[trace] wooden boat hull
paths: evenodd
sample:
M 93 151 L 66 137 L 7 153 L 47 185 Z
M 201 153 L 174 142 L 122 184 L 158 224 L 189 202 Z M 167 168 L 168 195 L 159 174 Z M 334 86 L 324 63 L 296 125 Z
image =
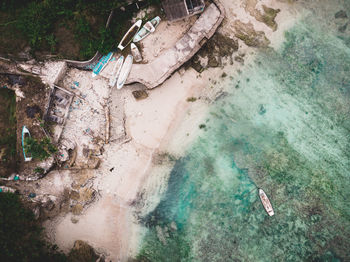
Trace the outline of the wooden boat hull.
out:
M 128 55 L 121 69 L 121 71 L 117 81 L 117 89 L 121 89 L 125 83 L 130 72 L 132 67 L 133 61 L 133 57 L 132 55 Z
M 152 21 L 149 21 L 145 23 L 144 28 L 148 31 L 152 33 L 155 31 L 155 28 L 151 22 Z
M 142 56 L 139 50 L 135 44 L 133 43 L 131 43 L 131 51 L 134 58 L 135 62 L 141 62 L 142 60 Z
M 262 203 L 265 209 L 269 216 L 273 216 L 274 215 L 274 211 L 270 202 L 270 201 L 267 196 L 265 192 L 261 189 L 259 189 L 259 196 Z
M 151 33 L 150 29 L 149 31 L 144 25 L 138 32 L 135 36 L 133 40 L 134 43 L 138 42 L 142 40 L 146 37 Z M 161 20 L 159 16 L 157 16 L 150 21 L 154 28 L 156 28 L 159 24 Z
M 124 56 L 120 56 L 118 59 L 118 60 L 115 66 L 114 66 L 112 75 L 110 79 L 109 84 L 112 87 L 114 87 L 120 74 L 121 70 L 124 60 Z
M 96 77 L 97 75 L 101 73 L 112 57 L 113 56 L 113 52 L 111 52 L 101 58 L 98 63 L 94 68 L 92 73 L 92 77 Z
M 124 36 L 120 42 L 118 46 L 119 49 L 122 50 L 132 41 L 135 35 L 136 35 L 140 28 L 142 24 L 142 20 L 138 20 L 138 21 L 134 23 Z M 135 33 L 134 31 L 135 29 Z
M 25 140 L 27 137 L 31 137 L 30 133 L 26 126 L 23 126 L 22 131 L 22 146 L 23 150 L 24 160 L 25 161 L 27 162 L 32 160 L 32 158 L 28 152 L 27 153 L 26 155 L 25 146 Z

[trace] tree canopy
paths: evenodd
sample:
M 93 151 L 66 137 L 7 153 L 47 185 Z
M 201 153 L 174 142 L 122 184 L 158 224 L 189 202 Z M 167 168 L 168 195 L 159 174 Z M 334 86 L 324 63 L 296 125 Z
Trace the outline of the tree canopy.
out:
M 42 239 L 42 230 L 38 222 L 34 218 L 33 212 L 25 208 L 18 195 L 10 193 L 0 193 L 0 261 L 13 262 L 21 261 L 22 262 L 45 262 L 49 261 L 58 262 L 68 261 L 65 255 L 54 250 L 51 245 L 50 245 Z

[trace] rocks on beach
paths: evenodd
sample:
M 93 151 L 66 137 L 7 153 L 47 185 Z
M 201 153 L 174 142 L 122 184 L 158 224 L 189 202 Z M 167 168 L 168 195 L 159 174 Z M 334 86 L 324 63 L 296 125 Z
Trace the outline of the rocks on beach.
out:
M 135 99 L 138 100 L 146 99 L 148 96 L 148 95 L 147 91 L 143 90 L 135 90 L 137 91 L 132 91 L 132 93 Z
M 221 66 L 222 62 L 222 58 L 231 56 L 235 52 L 237 51 L 239 47 L 237 39 L 233 39 L 220 33 L 216 33 L 202 48 L 190 61 L 191 66 L 198 72 L 202 72 L 205 68 L 210 67 L 208 68 L 213 68 Z M 205 62 L 203 62 L 203 58 L 207 58 Z
M 266 37 L 264 32 L 262 31 L 255 31 L 252 23 L 244 23 L 238 20 L 234 21 L 235 36 L 243 41 L 247 46 L 254 47 L 267 47 L 270 43 L 270 42 Z
M 336 12 L 334 16 L 335 16 L 336 19 L 343 18 L 348 18 L 346 11 L 342 10 L 341 10 L 337 12 Z
M 98 256 L 93 248 L 87 243 L 81 240 L 76 240 L 72 249 L 68 256 L 70 261 L 75 262 L 89 262 L 94 261 L 94 262 L 98 260 L 100 256 Z M 104 261 L 104 258 L 103 260 L 99 260 L 100 262 Z
M 277 24 L 275 21 L 275 19 L 277 15 L 280 11 L 280 9 L 274 9 L 262 4 L 262 5 L 258 7 L 258 1 L 256 0 L 249 0 L 245 2 L 245 10 L 251 15 L 258 21 L 263 23 L 270 27 L 273 31 L 277 31 Z

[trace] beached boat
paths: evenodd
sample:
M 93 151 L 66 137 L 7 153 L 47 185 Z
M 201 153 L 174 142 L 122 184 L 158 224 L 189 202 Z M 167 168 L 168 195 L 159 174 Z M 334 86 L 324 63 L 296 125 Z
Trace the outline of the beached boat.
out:
M 123 86 L 131 70 L 133 62 L 133 57 L 132 55 L 128 55 L 121 69 L 121 71 L 117 81 L 117 89 L 121 89 Z
M 138 31 L 133 40 L 133 42 L 138 42 L 145 38 L 146 37 L 151 33 L 155 31 L 155 29 L 159 24 L 161 20 L 159 16 L 158 16 L 149 21 Z
M 143 27 L 148 31 L 152 33 L 155 31 L 155 28 L 151 22 L 152 21 L 147 21 Z
M 102 71 L 108 63 L 112 57 L 113 56 L 113 52 L 109 52 L 108 54 L 102 57 L 94 68 L 93 67 L 92 77 L 94 77 L 102 72 Z
M 25 141 L 26 139 L 31 137 L 30 133 L 26 126 L 23 126 L 22 131 L 22 144 L 24 159 L 26 162 L 29 161 L 33 160 L 32 159 L 30 152 L 26 152 L 25 147 L 26 143 Z
M 114 67 L 112 72 L 112 76 L 110 77 L 109 86 L 114 87 L 114 86 L 116 83 L 120 73 L 124 60 L 124 56 L 120 56 L 117 61 Z
M 120 42 L 118 46 L 119 49 L 122 50 L 131 42 L 136 34 L 139 30 L 142 24 L 142 20 L 138 20 L 138 21 L 134 23 L 130 29 L 129 29 Z
M 133 43 L 131 43 L 131 52 L 134 58 L 135 62 L 141 62 L 142 60 L 142 56 L 139 50 L 135 44 Z
M 259 189 L 259 196 L 264 207 L 269 216 L 273 216 L 274 215 L 274 211 L 270 202 L 265 192 L 261 189 Z

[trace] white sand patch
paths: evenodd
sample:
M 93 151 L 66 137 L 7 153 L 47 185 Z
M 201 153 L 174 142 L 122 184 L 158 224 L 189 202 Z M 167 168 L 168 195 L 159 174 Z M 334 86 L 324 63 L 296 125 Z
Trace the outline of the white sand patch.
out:
M 161 22 L 154 33 L 152 33 L 144 39 L 136 44 L 141 47 L 140 50 L 142 54 L 143 59 L 143 63 L 149 63 L 153 61 L 157 57 L 170 48 L 172 48 L 179 39 L 189 30 L 196 20 L 196 17 L 191 17 L 184 20 L 177 21 L 173 23 L 170 23 L 166 21 L 161 21 Z
M 110 260 L 115 261 L 126 261 L 126 258 L 132 254 L 129 253 L 130 247 L 130 242 L 125 240 L 132 238 L 133 234 L 137 234 L 139 232 L 134 232 L 133 223 L 133 216 L 129 208 L 125 208 L 117 202 L 110 195 L 102 198 L 94 205 L 89 208 L 84 215 L 80 216 L 79 222 L 74 225 L 71 221 L 71 214 L 67 215 L 64 219 L 57 224 L 55 239 L 57 244 L 66 251 L 72 248 L 74 241 L 78 239 L 86 241 L 99 251 L 105 253 Z
M 195 96 L 199 91 L 201 84 L 203 85 L 202 79 L 196 79 L 197 73 L 193 70 L 189 70 L 181 77 L 177 72 L 159 88 L 149 92 L 149 96 L 146 100 L 137 101 L 131 98 L 126 100 L 127 129 L 137 144 L 138 143 L 149 148 L 158 148 L 163 139 L 167 133 L 174 119 L 180 114 L 184 113 L 189 104 L 186 100 L 190 97 Z
M 55 62 L 53 62 L 49 61 L 44 64 L 41 69 L 41 74 L 40 76 L 43 82 L 50 85 L 55 84 L 59 79 L 57 78 L 60 78 L 66 69 L 66 63 L 61 61 Z

